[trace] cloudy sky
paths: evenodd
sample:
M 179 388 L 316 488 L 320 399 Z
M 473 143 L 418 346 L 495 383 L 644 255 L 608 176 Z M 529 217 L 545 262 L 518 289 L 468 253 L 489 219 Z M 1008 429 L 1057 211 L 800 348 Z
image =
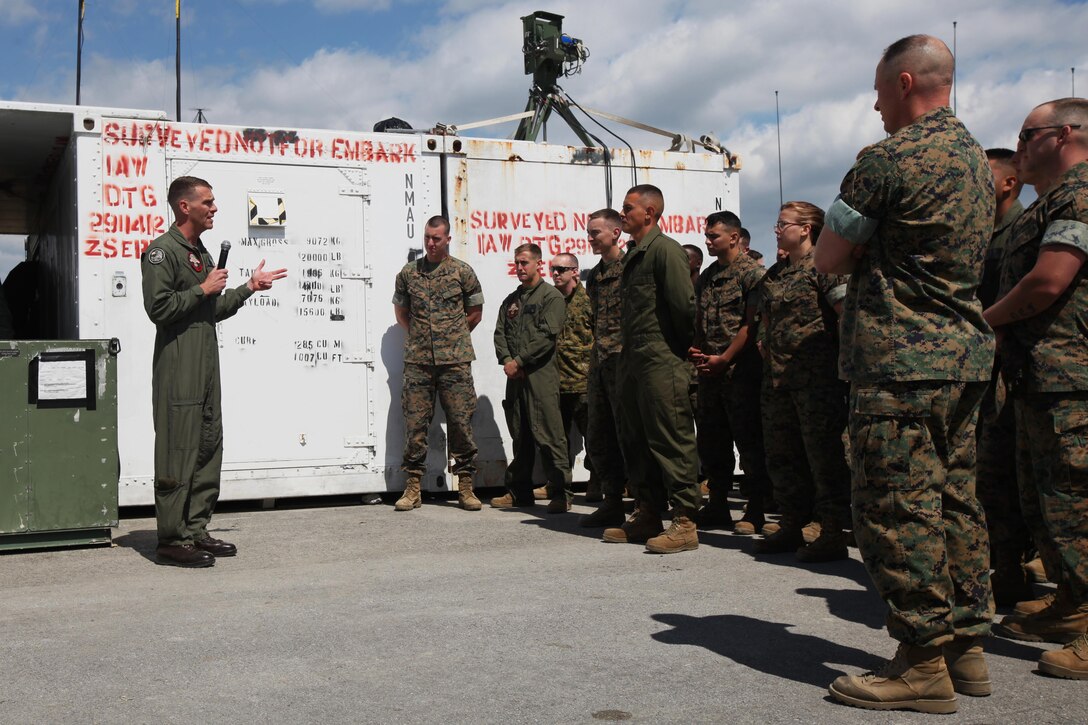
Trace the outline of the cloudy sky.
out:
M 914 0 L 908 3 L 877 0 L 632 0 L 599 2 L 455 0 L 182 0 L 183 120 L 192 120 L 200 107 L 211 122 L 368 130 L 375 121 L 395 114 L 418 127 L 485 119 L 522 111 L 530 82 L 523 74 L 519 17 L 542 8 L 565 16 L 564 31 L 583 40 L 592 54 L 581 75 L 563 81 L 563 87 L 580 103 L 697 137 L 711 131 L 743 159 L 740 212 L 757 248 L 770 253 L 779 192 L 775 91 L 779 99 L 784 196 L 828 206 L 858 149 L 884 136 L 873 102 L 873 70 L 882 48 L 907 33 L 933 33 L 952 45 L 955 22 L 958 60 L 956 111 L 984 146 L 1012 146 L 1023 117 L 1037 103 L 1088 89 L 1088 3 L 1069 0 Z M 86 0 L 82 95 L 84 104 L 174 110 L 174 0 Z M 74 103 L 77 0 L 0 0 L 0 99 Z M 614 125 L 636 147 L 665 148 L 667 140 Z M 19 249 L 0 245 L 0 276 L 15 263 Z M 506 138 L 513 124 L 475 133 Z

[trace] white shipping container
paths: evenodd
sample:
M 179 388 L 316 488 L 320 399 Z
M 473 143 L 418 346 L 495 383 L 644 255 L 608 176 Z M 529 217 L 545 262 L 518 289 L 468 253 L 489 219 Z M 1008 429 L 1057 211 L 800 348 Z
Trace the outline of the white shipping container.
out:
M 174 123 L 158 112 L 0 102 L 0 154 L 6 177 L 26 194 L 0 201 L 0 232 L 32 235 L 47 338 L 118 338 L 120 505 L 152 504 L 153 435 L 150 390 L 154 328 L 143 311 L 139 254 L 173 222 L 165 197 L 170 180 L 186 174 L 211 182 L 219 209 L 214 228 L 202 238 L 214 258 L 222 240 L 230 241 L 230 285 L 241 284 L 262 258 L 268 268 L 287 267 L 289 276 L 268 292 L 253 296 L 236 316 L 219 325 L 225 435 L 222 500 L 375 492 L 400 489 L 404 425 L 400 402 L 404 333 L 395 323 L 391 301 L 396 272 L 421 253 L 423 225 L 430 216 L 446 212 L 452 221 L 451 254 L 473 265 L 485 289 L 484 319 L 472 335 L 477 358 L 472 368 L 480 401 L 474 424 L 480 451 L 478 485 L 500 485 L 511 447 L 501 407 L 505 382 L 491 342 L 499 302 L 518 284 L 512 272 L 513 248 L 528 240 L 541 245 L 546 262 L 561 251 L 575 253 L 584 271 L 596 264 L 585 234 L 588 213 L 610 204 L 617 209 L 633 179 L 662 187 L 667 201 L 662 229 L 683 243 L 703 244 L 703 219 L 714 210 L 739 210 L 737 173 L 722 154 L 612 150 L 609 165 L 600 149 L 440 135 L 267 128 Z M 425 488 L 449 488 L 442 414 L 433 427 Z

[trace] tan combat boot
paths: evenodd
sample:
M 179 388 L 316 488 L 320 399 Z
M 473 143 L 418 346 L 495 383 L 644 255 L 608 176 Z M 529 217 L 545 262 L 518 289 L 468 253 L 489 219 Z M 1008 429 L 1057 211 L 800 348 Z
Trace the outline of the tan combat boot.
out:
M 1059 643 L 1064 644 L 1072 642 L 1088 632 L 1088 604 L 1076 604 L 1066 601 L 1059 596 L 1051 606 L 1035 614 L 1025 616 L 1011 615 L 1004 617 L 999 624 L 994 626 L 994 633 L 1000 636 L 1022 641 Z
M 815 524 L 818 528 L 819 533 L 817 538 L 796 550 L 795 556 L 798 561 L 805 563 L 819 563 L 843 560 L 849 558 L 846 535 L 841 526 L 830 524 Z M 804 529 L 802 529 L 802 537 L 804 540 Z
M 879 672 L 858 676 L 840 676 L 829 687 L 830 696 L 843 703 L 862 708 L 878 710 L 893 710 L 904 709 L 927 713 L 944 714 L 956 712 L 957 704 L 954 689 L 940 647 L 920 647 L 901 643 L 894 658 Z
M 955 693 L 978 697 L 991 695 L 992 688 L 987 665 L 984 656 L 980 637 L 956 637 L 953 641 L 943 645 L 942 650 Z
M 817 521 L 812 521 L 802 526 L 802 533 L 805 544 L 810 544 L 817 540 L 821 533 L 822 529 L 822 524 Z
M 461 508 L 467 511 L 479 511 L 482 507 L 482 502 L 475 496 L 473 489 L 473 484 L 471 476 L 467 474 L 459 474 L 458 479 L 458 503 Z
M 1056 591 L 1051 591 L 1038 598 L 1017 602 L 1013 610 L 1013 614 L 1020 616 L 1029 616 L 1037 614 L 1053 605 L 1057 597 Z
M 550 497 L 546 486 L 542 486 L 533 489 L 533 496 L 534 500 L 549 500 Z
M 746 506 L 742 518 L 733 526 L 733 532 L 735 535 L 748 536 L 754 536 L 766 523 L 763 510 L 763 505 L 762 501 L 756 502 L 751 498 Z
M 793 552 L 797 551 L 803 544 L 802 528 L 800 522 L 785 516 L 779 523 L 778 528 L 763 539 L 755 542 L 753 549 L 755 553 L 766 554 Z
M 526 508 L 535 506 L 535 499 L 531 498 L 524 500 L 517 499 L 509 492 L 501 496 L 492 498 L 489 503 L 492 507 L 501 509 L 510 508 Z
M 1041 655 L 1039 662 L 1039 670 L 1044 673 L 1061 678 L 1083 680 L 1088 679 L 1088 635 L 1082 635 L 1066 645 L 1063 649 L 1046 652 Z
M 608 528 L 603 533 L 603 541 L 611 543 L 644 543 L 662 532 L 663 528 L 660 515 L 639 505 L 626 522 L 617 528 Z
M 1024 568 L 1030 578 L 1037 583 L 1049 583 L 1048 574 L 1040 557 L 1036 557 L 1024 564 Z
M 406 486 L 402 495 L 395 503 L 395 511 L 408 511 L 421 506 L 420 478 L 417 476 L 409 476 L 406 482 Z
M 698 540 L 696 526 L 691 516 L 695 511 L 685 508 L 677 508 L 672 522 L 668 530 L 658 536 L 648 539 L 646 543 L 646 549 L 652 553 L 667 554 L 693 550 L 698 548 Z

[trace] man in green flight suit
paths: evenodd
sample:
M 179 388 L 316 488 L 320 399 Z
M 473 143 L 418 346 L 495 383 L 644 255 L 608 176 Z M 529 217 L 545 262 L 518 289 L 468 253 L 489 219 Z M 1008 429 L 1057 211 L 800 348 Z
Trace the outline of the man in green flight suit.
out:
M 841 320 L 839 374 L 850 383 L 848 423 L 854 532 L 867 570 L 888 607 L 887 627 L 899 644 L 895 658 L 878 674 L 838 677 L 829 692 L 839 702 L 872 709 L 909 709 L 938 714 L 957 710 L 956 692 L 973 696 L 990 695 L 991 685 L 980 642 L 989 632 L 994 609 L 989 582 L 989 551 L 983 511 L 976 497 L 976 419 L 993 361 L 994 338 L 976 294 L 993 226 L 994 200 L 993 176 L 981 147 L 949 108 L 954 60 L 946 44 L 931 36 L 917 35 L 900 39 L 885 50 L 875 72 L 876 104 L 889 137 L 862 150 L 840 187 L 814 252 L 815 269 L 823 274 L 851 274 Z
M 568 448 L 560 410 L 559 372 L 556 363 L 556 340 L 565 323 L 566 303 L 561 291 L 543 281 L 540 247 L 530 242 L 515 248 L 515 271 L 521 285 L 500 304 L 494 339 L 497 359 L 507 377 L 504 405 L 509 432 L 513 440 L 513 457 L 505 473 L 506 495 L 491 499 L 491 506 L 498 508 L 525 507 L 534 505 L 532 477 L 535 456 L 534 447 L 540 449 L 549 498 L 548 513 L 564 513 L 570 510 L 572 495 Z
M 158 536 L 157 563 L 185 567 L 213 566 L 216 557 L 236 555 L 235 545 L 210 537 L 207 528 L 219 494 L 223 446 L 218 346 L 214 324 L 235 314 L 253 293 L 272 288 L 273 282 L 286 276 L 286 269 L 266 271 L 262 259 L 246 283 L 225 292 L 228 270 L 217 268 L 199 236 L 212 228 L 217 209 L 210 184 L 196 177 L 182 176 L 171 182 L 167 198 L 176 220 L 167 233 L 155 239 L 141 257 L 144 308 L 157 329 L 153 360 L 152 392 L 155 433 L 154 482 Z
M 701 500 L 697 482 L 698 465 L 693 414 L 688 392 L 691 375 L 687 355 L 694 339 L 695 303 L 688 258 L 680 244 L 662 233 L 658 225 L 665 204 L 661 190 L 649 184 L 630 188 L 622 206 L 623 230 L 631 236 L 630 250 L 626 253 L 621 280 L 621 321 L 622 343 L 619 365 L 621 411 L 620 438 L 630 484 L 635 487 L 639 508 L 621 527 L 606 529 L 602 538 L 610 543 L 645 542 L 647 550 L 661 554 L 692 550 L 699 546 L 693 517 Z M 661 516 L 670 502 L 675 512 L 671 527 L 662 534 Z

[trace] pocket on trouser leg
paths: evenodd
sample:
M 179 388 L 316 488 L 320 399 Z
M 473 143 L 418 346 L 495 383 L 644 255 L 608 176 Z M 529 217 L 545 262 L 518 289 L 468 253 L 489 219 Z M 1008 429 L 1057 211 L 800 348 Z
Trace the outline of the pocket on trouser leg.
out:
M 175 481 L 180 485 L 186 485 L 190 483 L 197 464 L 197 456 L 204 430 L 202 406 L 200 401 L 181 403 L 174 403 L 169 406 L 167 431 L 168 439 L 168 459 L 164 477 Z

